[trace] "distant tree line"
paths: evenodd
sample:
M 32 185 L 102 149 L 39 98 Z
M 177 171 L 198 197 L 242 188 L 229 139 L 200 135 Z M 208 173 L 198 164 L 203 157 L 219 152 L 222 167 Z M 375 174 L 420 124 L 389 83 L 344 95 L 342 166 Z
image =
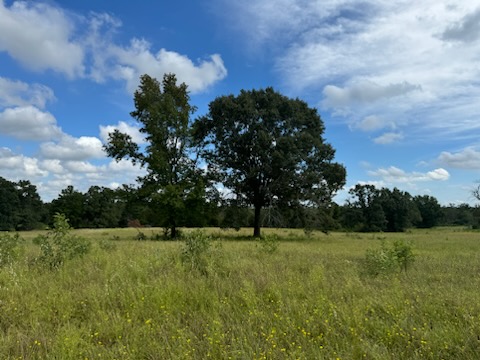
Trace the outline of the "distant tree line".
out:
M 413 196 L 397 189 L 377 189 L 371 185 L 358 185 L 350 191 L 351 198 L 341 207 L 332 201 L 333 196 L 346 184 L 346 168 L 341 164 L 334 162 L 335 150 L 324 138 L 325 126 L 317 110 L 298 98 L 288 98 L 270 87 L 258 90 L 242 91 L 237 95 L 220 96 L 210 103 L 208 112 L 194 120 L 190 119 L 196 110 L 191 104 L 186 83 L 178 84 L 174 74 L 165 74 L 161 82 L 147 75 L 141 75 L 138 89 L 134 93 L 134 110 L 130 113 L 144 139 L 138 144 L 130 135 L 116 130 L 110 133 L 104 147 L 105 154 L 117 161 L 127 160 L 142 167 L 147 175 L 138 178 L 136 185 L 124 185 L 117 190 L 92 185 L 85 194 L 68 185 L 51 203 L 43 204 L 34 186 L 29 181 L 11 182 L 2 178 L 0 182 L 0 230 L 27 230 L 51 225 L 55 214 L 63 214 L 74 228 L 106 228 L 130 226 L 148 226 L 163 227 L 167 236 L 175 239 L 178 235 L 178 227 L 218 226 L 223 227 L 252 227 L 254 237 L 260 237 L 262 226 L 318 229 L 326 232 L 335 229 L 345 229 L 355 231 L 402 231 L 413 226 L 426 228 L 439 225 L 444 221 L 465 222 L 462 216 L 471 220 L 467 225 L 476 226 L 475 221 L 478 217 L 472 209 L 451 208 L 446 216 L 435 198 L 428 196 Z
M 266 227 L 276 227 L 314 229 L 325 231 L 336 230 L 372 232 L 380 231 L 389 232 L 399 232 L 411 228 L 430 228 L 436 226 L 462 226 L 472 228 L 480 228 L 480 207 L 466 204 L 441 206 L 435 197 L 427 195 L 419 196 L 412 196 L 407 192 L 396 189 L 377 188 L 372 185 L 358 185 L 349 191 L 351 196 L 342 206 L 333 202 L 323 207 L 313 207 L 306 205 L 291 207 L 268 206 L 262 211 L 261 224 Z M 158 212 L 158 204 L 154 204 L 141 188 L 126 185 L 114 190 L 106 187 L 92 186 L 85 192 L 79 191 L 70 186 L 62 190 L 57 198 L 48 203 L 44 203 L 38 194 L 36 186 L 25 180 L 13 182 L 0 177 L 0 230 L 5 231 L 42 229 L 52 225 L 55 213 L 64 214 L 73 228 L 102 228 L 154 226 L 159 227 L 165 226 L 162 212 Z M 243 206 L 221 201 L 217 194 L 203 197 L 201 201 L 197 198 L 186 205 L 182 215 L 176 219 L 179 227 L 217 227 L 230 228 L 253 227 L 255 222 L 255 212 L 252 206 Z

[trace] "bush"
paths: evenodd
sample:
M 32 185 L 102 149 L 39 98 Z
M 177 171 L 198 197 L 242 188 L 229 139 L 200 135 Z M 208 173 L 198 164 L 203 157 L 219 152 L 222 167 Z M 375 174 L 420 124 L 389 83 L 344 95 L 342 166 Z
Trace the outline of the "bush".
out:
M 203 232 L 198 230 L 190 233 L 185 236 L 184 245 L 182 248 L 181 258 L 182 262 L 187 269 L 198 271 L 203 275 L 207 275 L 215 268 L 220 257 L 220 243 L 214 244 L 212 236 L 208 235 Z
M 20 237 L 18 233 L 13 234 L 7 233 L 0 234 L 0 268 L 12 264 L 18 258 L 21 251 L 21 243 L 23 239 Z
M 396 241 L 389 247 L 383 240 L 380 249 L 367 249 L 364 264 L 364 269 L 367 275 L 374 276 L 390 274 L 396 271 L 400 271 L 402 270 L 406 272 L 408 267 L 414 260 L 414 256 L 411 245 L 402 241 Z
M 34 243 L 40 246 L 41 254 L 37 259 L 38 262 L 47 266 L 53 269 L 58 268 L 67 260 L 82 256 L 89 252 L 91 244 L 85 239 L 71 234 L 71 228 L 64 214 L 54 214 L 53 230 L 44 235 L 39 235 L 34 239 Z
M 274 234 L 270 235 L 269 233 L 269 235 L 265 235 L 259 238 L 258 240 L 260 247 L 262 251 L 268 254 L 272 254 L 276 252 L 278 250 L 279 244 L 279 239 L 278 235 Z

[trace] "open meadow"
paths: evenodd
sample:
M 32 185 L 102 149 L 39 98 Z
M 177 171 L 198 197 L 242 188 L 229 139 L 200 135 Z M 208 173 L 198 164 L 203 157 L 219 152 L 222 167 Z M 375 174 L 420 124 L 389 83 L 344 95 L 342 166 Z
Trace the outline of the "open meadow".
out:
M 142 229 L 148 240 L 138 242 L 138 230 L 132 229 L 74 230 L 75 234 L 91 241 L 90 251 L 82 257 L 73 258 L 54 270 L 37 263 L 40 249 L 32 240 L 39 232 L 21 233 L 24 240 L 18 260 L 0 268 L 0 359 L 393 359 L 478 359 L 480 352 L 480 232 L 456 228 L 447 228 L 396 233 L 305 233 L 300 230 L 264 229 L 265 241 L 255 241 L 249 238 L 251 229 L 238 232 L 206 229 L 192 237 L 196 242 L 152 240 L 162 229 Z M 366 249 L 380 249 L 382 242 L 388 245 L 401 239 L 412 248 L 415 258 L 405 271 L 379 272 L 376 277 L 366 270 Z

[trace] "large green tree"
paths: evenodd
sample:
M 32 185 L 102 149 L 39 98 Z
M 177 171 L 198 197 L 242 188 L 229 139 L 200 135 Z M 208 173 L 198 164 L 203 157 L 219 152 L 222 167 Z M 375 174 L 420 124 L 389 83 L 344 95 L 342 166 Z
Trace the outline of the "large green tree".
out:
M 109 134 L 109 140 L 104 148 L 109 156 L 117 160 L 129 159 L 134 163 L 138 163 L 147 170 L 147 175 L 139 179 L 142 186 L 141 192 L 147 201 L 155 207 L 155 213 L 158 218 L 154 220 L 169 228 L 172 239 L 177 236 L 177 228 L 184 217 L 187 210 L 185 205 L 186 201 L 193 193 L 192 191 L 198 183 L 198 173 L 195 161 L 191 155 L 191 142 L 190 117 L 196 109 L 189 104 L 190 99 L 186 84 L 177 85 L 177 80 L 174 74 L 165 74 L 162 83 L 147 75 L 141 75 L 139 88 L 134 95 L 135 110 L 130 114 L 139 124 L 141 134 L 145 136 L 146 146 L 141 146 L 133 141 L 130 135 L 122 133 L 117 130 Z
M 86 195 L 77 190 L 71 185 L 69 186 L 62 190 L 57 199 L 53 200 L 50 205 L 50 214 L 52 225 L 53 225 L 54 214 L 64 214 L 68 220 L 69 224 L 74 228 L 78 228 L 87 227 L 84 217 L 85 213 L 85 203 Z
M 430 228 L 435 226 L 439 224 L 442 219 L 443 215 L 441 206 L 436 198 L 432 196 L 426 195 L 421 196 L 417 196 L 413 199 L 420 213 L 421 219 L 417 221 L 416 225 L 421 228 Z
M 310 107 L 302 100 L 288 98 L 270 88 L 262 90 L 243 91 L 237 96 L 232 95 L 219 97 L 210 103 L 208 114 L 197 119 L 194 125 L 195 138 L 204 149 L 203 155 L 211 170 L 217 173 L 218 179 L 223 185 L 234 193 L 236 200 L 254 207 L 254 236 L 260 236 L 262 208 L 272 205 L 283 207 L 303 206 L 316 206 L 330 202 L 333 194 L 345 185 L 346 171 L 342 165 L 334 162 L 335 149 L 323 139 L 325 127 L 316 109 Z
M 5 230 L 31 230 L 37 228 L 43 220 L 44 212 L 44 205 L 37 192 L 36 186 L 32 185 L 28 180 L 20 180 L 18 183 L 10 181 L 0 177 L 0 231 Z
M 380 201 L 379 201 L 381 192 L 378 188 L 377 190 L 374 185 L 368 184 L 357 184 L 355 187 L 349 190 L 349 194 L 352 195 L 352 199 L 348 201 L 345 209 L 344 220 L 344 225 L 348 228 L 356 229 L 367 232 L 374 231 L 380 231 L 385 230 L 387 221 Z

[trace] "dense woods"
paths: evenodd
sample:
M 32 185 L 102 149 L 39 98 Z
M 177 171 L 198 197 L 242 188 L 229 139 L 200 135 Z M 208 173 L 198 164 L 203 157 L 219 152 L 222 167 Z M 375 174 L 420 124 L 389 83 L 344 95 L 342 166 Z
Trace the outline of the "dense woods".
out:
M 344 204 L 331 203 L 328 208 L 314 209 L 304 206 L 282 208 L 278 207 L 265 207 L 261 220 L 262 226 L 269 227 L 301 228 L 305 229 L 361 231 L 403 231 L 411 227 L 426 228 L 437 226 L 462 226 L 478 228 L 480 224 L 480 207 L 467 204 L 441 206 L 433 196 L 413 196 L 397 189 L 378 189 L 370 185 L 359 185 L 351 191 L 352 197 Z M 126 185 L 114 190 L 103 187 L 93 186 L 85 192 L 79 191 L 70 186 L 61 191 L 57 198 L 48 203 L 42 202 L 37 192 L 37 187 L 26 180 L 12 182 L 0 177 L 0 231 L 41 229 L 52 224 L 54 214 L 59 213 L 65 214 L 73 228 L 106 228 L 136 226 L 163 226 L 164 222 L 157 216 L 157 207 L 145 200 L 141 189 Z M 209 226 L 231 228 L 252 227 L 254 223 L 254 207 L 220 203 L 216 204 L 205 200 L 200 206 L 187 206 L 183 215 L 178 221 L 178 226 L 193 227 Z

